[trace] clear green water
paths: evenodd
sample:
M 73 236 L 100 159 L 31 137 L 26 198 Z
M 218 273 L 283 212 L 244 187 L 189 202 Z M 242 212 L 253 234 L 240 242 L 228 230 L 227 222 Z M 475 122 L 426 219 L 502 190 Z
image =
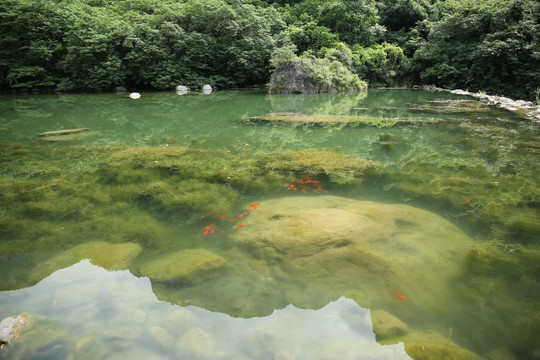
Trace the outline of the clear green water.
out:
M 272 96 L 256 91 L 220 92 L 179 96 L 173 93 L 145 93 L 136 101 L 124 95 L 108 94 L 0 97 L 0 318 L 22 312 L 48 317 L 36 322 L 45 329 L 54 327 L 58 336 L 45 347 L 43 358 L 84 352 L 84 343 L 101 350 L 91 358 L 121 358 L 138 353 L 147 358 L 263 358 L 288 357 L 353 358 L 406 358 L 402 344 L 457 345 L 481 355 L 506 350 L 518 358 L 533 358 L 540 350 L 537 339 L 540 328 L 540 158 L 540 126 L 507 111 L 486 107 L 473 100 L 449 94 L 406 90 L 385 90 L 360 94 Z M 251 222 L 264 207 L 291 196 L 302 199 L 329 195 L 387 205 L 404 204 L 433 212 L 464 232 L 449 266 L 435 269 L 421 259 L 435 260 L 456 239 L 427 229 L 405 234 L 426 247 L 417 247 L 413 253 L 390 247 L 403 268 L 417 262 L 417 271 L 403 271 L 351 260 L 321 266 L 310 256 L 292 261 L 287 252 L 270 257 L 258 256 L 238 244 L 240 231 L 256 240 L 273 227 Z M 226 266 L 186 280 L 167 281 L 148 278 L 148 264 L 187 249 L 205 249 L 225 260 Z M 285 112 L 315 115 L 351 115 L 400 121 L 390 127 L 359 125 L 316 126 L 296 124 L 265 125 L 247 121 L 250 117 Z M 385 310 L 408 325 L 410 334 L 379 341 L 387 346 L 375 343 L 364 311 Z M 289 191 L 287 185 L 308 175 L 317 180 L 328 193 Z M 214 218 L 227 213 L 231 219 L 256 201 L 262 205 L 246 218 L 244 228 Z M 88 132 L 66 137 L 37 138 L 37 134 L 47 131 L 90 127 Z M 138 246 L 136 252 L 117 254 L 101 242 Z M 202 236 L 204 226 L 218 224 L 215 235 Z M 391 295 L 392 290 L 407 296 L 406 303 Z M 100 268 L 78 261 L 88 256 Z M 186 343 L 202 343 L 210 354 Z M 277 223 L 274 235 L 283 231 L 281 219 Z M 373 276 L 358 278 L 367 267 Z M 326 224 L 331 233 L 339 220 Z M 436 245 L 429 237 L 441 237 Z

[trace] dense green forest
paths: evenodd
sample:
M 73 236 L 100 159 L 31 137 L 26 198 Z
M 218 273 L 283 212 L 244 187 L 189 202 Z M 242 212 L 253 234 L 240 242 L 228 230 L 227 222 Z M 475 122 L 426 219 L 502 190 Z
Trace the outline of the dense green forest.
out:
M 219 0 L 3 0 L 0 5 L 0 89 L 5 90 L 25 88 L 73 90 L 112 90 L 116 85 L 134 89 L 168 89 L 180 84 L 196 88 L 206 84 L 223 87 L 263 86 L 268 83 L 273 67 L 292 57 L 307 59 L 321 66 L 321 73 L 346 70 L 373 86 L 390 86 L 429 84 L 447 88 L 459 88 L 522 99 L 538 101 L 540 82 L 540 3 L 535 0 Z

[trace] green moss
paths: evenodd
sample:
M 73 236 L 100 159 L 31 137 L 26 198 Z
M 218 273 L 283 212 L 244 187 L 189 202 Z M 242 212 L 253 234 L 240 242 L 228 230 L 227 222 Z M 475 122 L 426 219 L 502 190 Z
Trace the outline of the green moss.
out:
M 306 125 L 346 125 L 353 126 L 364 125 L 380 127 L 391 127 L 399 121 L 395 119 L 352 116 L 318 115 L 307 115 L 288 113 L 275 113 L 262 116 L 249 118 L 242 120 L 246 122 L 277 123 L 301 124 Z

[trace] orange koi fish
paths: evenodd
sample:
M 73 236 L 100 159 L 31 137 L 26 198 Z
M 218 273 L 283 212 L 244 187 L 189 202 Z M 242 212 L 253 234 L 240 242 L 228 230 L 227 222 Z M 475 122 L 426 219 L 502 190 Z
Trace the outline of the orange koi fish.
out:
M 464 202 L 464 205 L 466 205 L 470 203 L 471 201 L 472 200 L 468 199 Z
M 233 222 L 237 220 L 238 219 L 229 219 L 228 222 Z
M 407 301 L 407 299 L 402 295 L 398 293 L 392 291 L 391 293 L 398 299 L 402 301 Z
M 205 217 L 209 217 L 215 215 L 215 212 L 211 212 L 209 213 L 203 216 Z
M 297 191 L 297 189 L 295 185 L 291 184 L 290 186 L 289 184 L 289 190 L 292 190 Z
M 241 218 L 242 217 L 248 213 L 244 212 L 241 212 L 243 213 L 240 213 L 237 217 Z
M 298 179 L 297 178 L 296 183 L 301 184 L 305 183 L 304 182 L 304 180 L 302 179 Z
M 209 234 L 214 234 L 215 230 L 215 224 L 211 224 L 203 228 L 204 232 L 203 231 L 203 236 L 205 236 Z
M 321 192 L 327 192 L 327 191 L 321 188 L 317 188 L 318 191 Z
M 241 227 L 243 227 L 247 225 L 243 223 L 239 223 L 235 225 L 236 228 Z
M 251 203 L 253 204 L 249 204 L 248 212 L 249 211 L 251 211 L 259 207 L 260 205 L 260 203 Z
M 217 219 L 221 219 L 220 220 L 225 218 L 229 215 L 226 214 L 218 217 L 217 218 Z

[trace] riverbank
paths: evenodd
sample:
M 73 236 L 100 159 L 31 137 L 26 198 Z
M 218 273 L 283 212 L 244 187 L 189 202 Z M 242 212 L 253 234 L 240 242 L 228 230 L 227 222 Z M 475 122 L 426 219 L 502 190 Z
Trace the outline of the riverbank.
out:
M 441 91 L 453 93 L 453 94 L 469 96 L 476 98 L 483 104 L 505 109 L 514 112 L 535 122 L 540 122 L 540 105 L 534 105 L 531 101 L 515 100 L 501 96 L 489 95 L 482 93 L 471 92 L 459 89 L 451 90 L 440 88 L 433 86 L 427 86 L 415 86 L 412 88 L 430 91 Z

